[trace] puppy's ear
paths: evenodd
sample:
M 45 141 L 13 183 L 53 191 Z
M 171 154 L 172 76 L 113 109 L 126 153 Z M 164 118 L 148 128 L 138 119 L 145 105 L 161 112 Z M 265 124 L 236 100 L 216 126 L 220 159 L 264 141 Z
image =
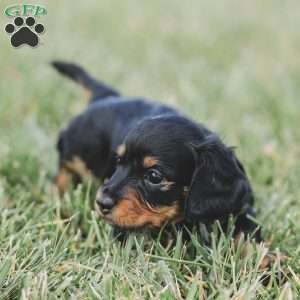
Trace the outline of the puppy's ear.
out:
M 191 149 L 194 156 L 195 164 L 194 172 L 192 178 L 188 196 L 185 205 L 185 211 L 187 220 L 194 222 L 209 222 L 218 219 L 223 219 L 231 214 L 236 215 L 242 211 L 244 207 L 252 204 L 253 198 L 251 188 L 242 166 L 235 156 L 232 150 L 228 148 L 215 136 L 211 136 L 201 143 L 194 143 L 190 144 Z

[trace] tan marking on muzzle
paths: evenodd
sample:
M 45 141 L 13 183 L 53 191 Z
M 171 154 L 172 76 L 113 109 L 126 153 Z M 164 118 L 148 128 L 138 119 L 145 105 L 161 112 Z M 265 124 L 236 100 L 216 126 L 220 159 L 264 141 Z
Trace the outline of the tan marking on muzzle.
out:
M 180 203 L 176 202 L 171 206 L 156 207 L 154 208 L 144 202 L 139 198 L 138 193 L 131 189 L 127 193 L 123 198 L 119 200 L 117 205 L 113 208 L 112 212 L 104 217 L 109 223 L 122 227 L 127 228 L 139 228 L 143 227 L 158 228 L 162 226 L 163 224 L 171 222 L 177 222 L 183 218 L 180 209 L 179 204 Z

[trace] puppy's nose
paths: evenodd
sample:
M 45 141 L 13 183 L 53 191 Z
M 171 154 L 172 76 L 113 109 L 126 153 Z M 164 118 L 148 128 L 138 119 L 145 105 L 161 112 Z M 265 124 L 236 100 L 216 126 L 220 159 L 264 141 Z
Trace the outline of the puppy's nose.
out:
M 103 196 L 100 198 L 96 199 L 97 204 L 99 207 L 101 211 L 104 215 L 109 213 L 112 209 L 114 205 L 113 199 L 111 197 L 107 196 Z

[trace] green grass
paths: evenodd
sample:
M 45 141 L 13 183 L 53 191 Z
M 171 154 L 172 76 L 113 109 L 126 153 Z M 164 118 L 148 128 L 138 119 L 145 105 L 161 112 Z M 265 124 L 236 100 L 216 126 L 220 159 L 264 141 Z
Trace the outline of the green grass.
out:
M 300 147 L 300 107 L 299 103 L 300 87 L 300 1 L 257 0 L 246 2 L 230 0 L 221 2 L 168 0 L 164 1 L 113 0 L 107 1 L 75 1 L 39 1 L 48 7 L 48 16 L 43 19 L 47 32 L 42 37 L 43 45 L 35 49 L 25 47 L 17 50 L 11 48 L 4 30 L 0 35 L 1 54 L 0 83 L 0 299 L 283 299 L 300 299 Z M 59 129 L 87 105 L 81 88 L 58 76 L 47 63 L 54 59 L 63 59 L 80 63 L 94 74 L 117 87 L 126 95 L 142 95 L 176 107 L 195 120 L 206 124 L 221 135 L 227 144 L 237 146 L 237 152 L 247 169 L 256 194 L 257 220 L 263 227 L 264 235 L 273 251 L 284 253 L 290 258 L 282 264 L 276 263 L 268 272 L 271 278 L 267 287 L 261 283 L 265 274 L 257 268 L 267 248 L 257 247 L 245 258 L 240 258 L 240 250 L 233 247 L 230 234 L 216 238 L 216 232 L 210 235 L 208 245 L 203 242 L 205 235 L 193 233 L 192 241 L 184 245 L 179 233 L 174 247 L 166 247 L 146 235 L 132 234 L 124 248 L 111 238 L 110 226 L 96 219 L 90 204 L 93 199 L 93 188 L 83 187 L 73 191 L 61 201 L 52 193 L 51 180 L 56 168 L 55 140 Z M 1 9 L 13 2 L 1 0 Z M 2 28 L 7 21 L 3 15 L 0 24 Z

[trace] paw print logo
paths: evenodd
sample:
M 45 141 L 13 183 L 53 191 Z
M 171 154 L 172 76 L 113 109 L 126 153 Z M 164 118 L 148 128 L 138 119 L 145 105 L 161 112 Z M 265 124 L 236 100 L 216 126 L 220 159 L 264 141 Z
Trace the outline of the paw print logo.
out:
M 32 47 L 34 47 L 38 45 L 39 41 L 39 35 L 43 33 L 45 29 L 43 24 L 38 23 L 37 25 L 35 19 L 32 17 L 27 17 L 24 23 L 24 18 L 20 17 L 16 17 L 13 24 L 11 23 L 7 24 L 5 28 L 6 32 L 11 35 L 11 45 L 16 48 L 24 44 L 26 44 Z

